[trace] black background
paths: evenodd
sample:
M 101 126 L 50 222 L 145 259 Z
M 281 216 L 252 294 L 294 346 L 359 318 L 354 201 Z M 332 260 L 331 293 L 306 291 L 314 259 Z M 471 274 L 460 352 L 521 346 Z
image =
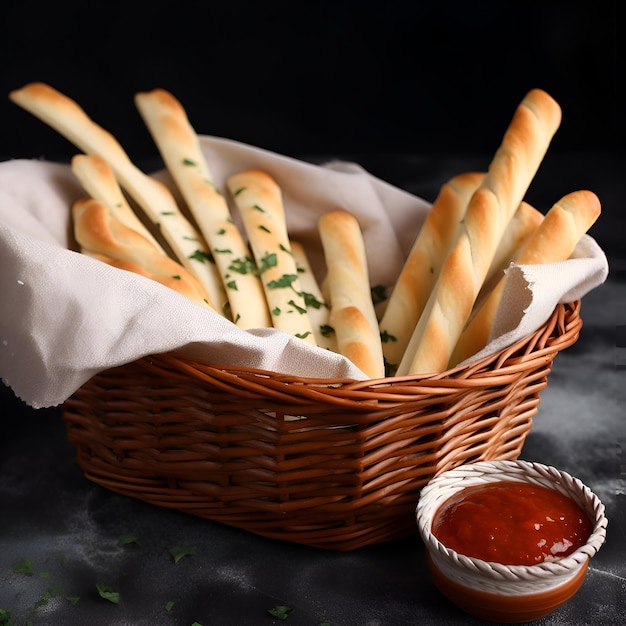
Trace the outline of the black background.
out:
M 171 91 L 182 102 L 196 131 L 231 138 L 295 156 L 322 155 L 493 153 L 516 106 L 530 88 L 542 87 L 562 105 L 563 121 L 550 149 L 557 151 L 621 151 L 624 141 L 622 76 L 617 2 L 528 1 L 512 2 L 476 0 L 472 2 L 386 0 L 379 2 L 339 1 L 266 2 L 189 0 L 179 3 L 83 2 L 17 3 L 3 6 L 0 39 L 0 87 L 1 153 L 4 158 L 35 157 L 64 160 L 76 151 L 61 136 L 7 100 L 7 92 L 31 81 L 45 81 L 76 100 L 94 120 L 115 134 L 132 158 L 141 163 L 157 157 L 156 150 L 134 106 L 134 93 L 160 86 Z

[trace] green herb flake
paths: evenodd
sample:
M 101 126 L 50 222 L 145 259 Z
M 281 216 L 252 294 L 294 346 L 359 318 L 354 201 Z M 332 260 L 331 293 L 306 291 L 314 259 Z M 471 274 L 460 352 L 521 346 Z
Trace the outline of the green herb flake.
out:
M 288 248 L 281 243 L 279 246 L 280 250 L 289 254 L 292 256 L 293 256 L 293 251 Z M 303 271 L 305 270 L 300 270 Z
M 13 566 L 13 573 L 19 573 L 29 575 L 33 574 L 33 569 L 31 561 L 26 558 L 21 561 L 17 563 Z
M 226 234 L 226 229 L 222 228 L 215 233 L 218 235 L 222 235 Z
M 219 254 L 232 254 L 232 250 L 230 249 L 221 249 L 215 248 L 213 251 L 214 253 Z
M 233 290 L 238 291 L 238 290 L 237 282 L 234 280 L 228 282 L 227 281 L 226 286 L 227 288 Z
M 256 270 L 256 266 L 253 260 L 248 257 L 243 258 L 233 259 L 228 267 L 229 270 L 236 272 L 243 275 L 254 273 Z
M 48 589 L 39 600 L 35 603 L 34 608 L 37 609 L 43 606 L 47 605 L 50 600 L 61 593 L 61 589 L 59 586 Z
M 123 545 L 128 545 L 133 544 L 140 545 L 140 542 L 138 536 L 129 534 L 127 535 L 122 535 L 120 538 L 120 544 Z
M 214 263 L 215 261 L 213 256 L 209 253 L 198 249 L 194 253 L 189 256 L 189 260 L 190 259 L 198 261 L 202 263 L 209 262 Z
M 261 225 L 257 228 L 260 230 L 269 234 L 270 232 L 271 234 L 271 230 L 264 226 L 265 225 Z
M 305 303 L 308 308 L 320 309 L 322 307 L 326 304 L 316 298 L 313 294 L 306 292 L 301 292 L 304 299 Z
M 180 275 L 178 274 L 174 274 L 176 275 L 172 275 L 172 278 L 176 280 L 180 280 L 182 279 Z
M 261 263 L 258 269 L 259 274 L 263 274 L 266 270 L 272 267 L 277 267 L 277 257 L 276 253 L 268 253 L 261 259 Z
M 333 335 L 335 331 L 333 327 L 329 325 L 325 324 L 321 325 L 320 326 L 320 334 L 325 337 L 329 337 Z
M 397 337 L 389 333 L 387 332 L 389 331 L 384 330 L 380 335 L 381 337 L 381 341 L 384 343 L 393 342 L 397 341 Z
M 260 212 L 265 213 L 265 209 L 264 209 L 260 206 L 256 204 L 254 204 L 252 208 Z
M 173 608 L 175 604 L 175 602 L 173 601 L 168 601 L 165 605 L 165 610 L 168 612 L 170 612 Z
M 312 332 L 308 331 L 304 333 L 295 333 L 295 335 L 297 338 L 304 339 L 310 335 L 311 333 Z
M 287 606 L 281 605 L 277 605 L 270 609 L 268 609 L 268 613 L 274 617 L 283 620 L 287 619 L 292 612 L 293 612 L 293 608 Z
M 382 302 L 386 299 L 386 288 L 381 285 L 371 287 L 371 295 L 373 303 L 376 304 Z
M 174 547 L 169 550 L 170 555 L 173 557 L 175 563 L 177 563 L 183 558 L 187 556 L 195 556 L 196 552 L 195 548 L 191 547 Z
M 186 166 L 196 166 L 198 165 L 197 162 L 187 158 L 183 158 L 182 163 Z
M 272 289 L 290 287 L 297 279 L 297 274 L 284 274 L 278 279 L 267 282 L 267 288 Z
M 288 305 L 289 303 L 298 313 L 302 314 L 306 314 L 306 308 L 299 306 L 293 299 L 288 301 Z
M 275 316 L 279 316 L 281 313 L 281 309 L 278 307 L 274 307 L 272 310 L 272 315 Z
M 78 603 L 80 599 L 80 597 L 76 596 L 69 596 L 65 598 L 72 606 L 76 606 Z
M 49 572 L 45 571 L 43 571 L 39 573 L 39 577 L 42 578 L 48 578 L 49 576 Z
M 0 625 L 5 626 L 12 626 L 13 623 L 11 619 L 11 611 L 6 609 L 0 609 Z
M 246 187 L 244 186 L 245 187 L 241 187 L 233 192 L 233 196 L 236 197 L 241 193 L 244 191 L 245 191 Z
M 167 216 L 171 216 L 176 215 L 176 212 L 174 211 L 164 211 L 160 212 L 160 215 Z
M 118 604 L 119 602 L 120 596 L 119 592 L 115 592 L 112 588 L 102 583 L 99 583 L 95 585 L 99 595 L 104 599 L 114 604 Z

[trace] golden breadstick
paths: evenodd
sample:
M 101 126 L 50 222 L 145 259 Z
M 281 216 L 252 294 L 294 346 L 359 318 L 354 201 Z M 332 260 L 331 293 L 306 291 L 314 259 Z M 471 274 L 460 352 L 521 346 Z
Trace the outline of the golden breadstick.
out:
M 575 191 L 565 196 L 550 209 L 541 223 L 515 256 L 513 262 L 519 265 L 549 263 L 563 261 L 569 258 L 579 240 L 589 229 L 600 215 L 601 207 L 600 202 L 596 195 L 589 191 Z M 461 335 L 453 352 L 449 365 L 454 366 L 475 354 L 487 344 L 506 283 L 504 274 L 496 286 L 475 313 Z
M 337 343 L 335 333 L 330 324 L 329 318 L 330 310 L 315 276 L 304 248 L 300 242 L 291 241 L 291 247 L 297 266 L 299 279 L 316 340 L 317 346 L 337 352 Z
M 216 310 L 221 312 L 226 304 L 226 298 L 222 282 L 212 261 L 208 247 L 202 236 L 181 212 L 174 198 L 165 185 L 145 174 L 135 166 L 114 136 L 94 122 L 76 102 L 46 84 L 35 82 L 10 92 L 9 96 L 11 100 L 40 119 L 59 132 L 80 149 L 89 154 L 98 154 L 109 163 L 121 185 L 159 229 L 180 263 L 195 275 L 209 295 Z
M 198 138 L 180 102 L 170 93 L 162 89 L 135 94 L 135 103 L 159 150 L 168 170 L 178 187 L 193 217 L 209 246 L 219 271 L 227 294 L 231 314 L 233 322 L 243 328 L 270 327 L 272 323 L 262 285 L 248 247 L 233 221 L 225 198 L 215 185 L 210 171 L 200 148 Z
M 537 228 L 544 218 L 543 214 L 528 203 L 523 201 L 518 208 L 506 229 L 496 252 L 490 268 L 474 304 L 470 319 L 476 310 L 499 281 L 504 271 L 519 252 L 521 247 Z
M 188 270 L 165 254 L 150 241 L 115 218 L 104 203 L 92 198 L 83 198 L 76 201 L 72 206 L 75 238 L 84 252 L 117 267 L 135 272 L 151 278 L 176 290 L 204 306 L 211 306 L 200 282 Z
M 152 242 L 155 247 L 162 250 L 162 246 L 138 217 L 128 203 L 116 179 L 113 171 L 107 161 L 98 155 L 76 154 L 71 161 L 71 169 L 89 196 L 104 203 L 114 217 Z
M 453 177 L 443 185 L 417 236 L 392 292 L 379 325 L 383 344 L 383 351 L 388 368 L 392 371 L 398 366 L 435 284 L 447 252 L 455 238 L 462 219 L 471 196 L 483 179 L 484 173 L 469 172 Z
M 299 281 L 297 268 L 289 240 L 281 192 L 278 185 L 267 173 L 256 170 L 248 170 L 228 177 L 226 184 L 233 197 L 242 219 L 256 262 L 274 327 L 298 337 L 311 344 L 315 344 L 315 335 L 306 308 L 306 304 Z
M 318 226 L 327 267 L 327 283 L 330 295 L 330 323 L 335 331 L 338 351 L 352 362 L 371 378 L 381 378 L 385 376 L 385 367 L 379 328 L 371 295 L 367 262 L 362 234 L 359 224 L 354 216 L 343 210 L 336 210 L 325 214 L 319 219 Z
M 460 335 L 471 313 L 474 303 L 486 277 L 506 228 L 519 205 L 544 157 L 550 142 L 561 121 L 561 108 L 545 91 L 535 89 L 530 91 L 518 106 L 511 122 L 480 186 L 470 200 L 462 227 L 455 243 L 445 261 L 438 281 L 397 371 L 397 375 L 437 373 L 445 370 Z

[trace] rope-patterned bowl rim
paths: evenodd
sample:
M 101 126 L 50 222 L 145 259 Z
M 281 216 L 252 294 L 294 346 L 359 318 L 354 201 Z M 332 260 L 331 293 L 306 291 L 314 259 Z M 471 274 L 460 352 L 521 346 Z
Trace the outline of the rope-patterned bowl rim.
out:
M 431 559 L 444 575 L 461 584 L 491 593 L 506 594 L 532 593 L 552 588 L 573 578 L 599 550 L 605 540 L 608 521 L 603 503 L 591 490 L 577 478 L 552 466 L 518 459 L 512 460 L 481 461 L 460 466 L 442 473 L 432 479 L 422 488 L 416 510 L 416 518 L 419 532 Z M 509 480 L 545 486 L 573 499 L 591 517 L 593 528 L 588 540 L 573 553 L 558 560 L 531 565 L 508 565 L 485 561 L 458 553 L 442 544 L 431 532 L 432 519 L 440 506 L 454 494 L 467 487 L 480 485 L 501 480 Z

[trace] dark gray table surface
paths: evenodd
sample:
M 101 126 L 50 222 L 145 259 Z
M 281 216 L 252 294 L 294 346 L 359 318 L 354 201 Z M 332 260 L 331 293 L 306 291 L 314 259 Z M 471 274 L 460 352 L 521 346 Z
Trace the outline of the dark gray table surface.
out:
M 0 386 L 0 610 L 10 611 L 15 624 L 143 625 L 274 624 L 312 625 L 479 624 L 447 601 L 434 587 L 427 574 L 422 545 L 418 536 L 344 553 L 324 551 L 270 539 L 115 494 L 86 480 L 74 461 L 57 408 L 34 411 L 14 398 L 10 390 Z M 549 154 L 527 196 L 542 211 L 564 194 L 585 187 L 598 193 L 604 213 L 591 231 L 609 257 L 610 279 L 583 298 L 582 315 L 584 324 L 578 343 L 558 355 L 521 457 L 559 467 L 581 478 L 604 502 L 609 520 L 607 541 L 591 564 L 581 591 L 563 607 L 536 623 L 540 625 L 623 624 L 626 616 L 626 477 L 625 374 L 626 318 L 624 232 L 626 198 L 621 183 L 626 160 L 614 154 Z M 463 171 L 487 167 L 485 156 L 332 155 L 356 160 L 380 177 L 430 200 L 447 177 Z M 100 597 L 95 587 L 100 582 L 121 593 L 116 605 Z M 173 546 L 193 547 L 196 553 L 175 563 L 168 551 Z M 294 610 L 284 622 L 270 615 L 267 610 L 282 604 Z M 26 558 L 33 565 L 30 575 L 14 571 Z M 139 543 L 123 544 L 121 537 L 136 536 Z M 67 598 L 80 598 L 74 606 Z

